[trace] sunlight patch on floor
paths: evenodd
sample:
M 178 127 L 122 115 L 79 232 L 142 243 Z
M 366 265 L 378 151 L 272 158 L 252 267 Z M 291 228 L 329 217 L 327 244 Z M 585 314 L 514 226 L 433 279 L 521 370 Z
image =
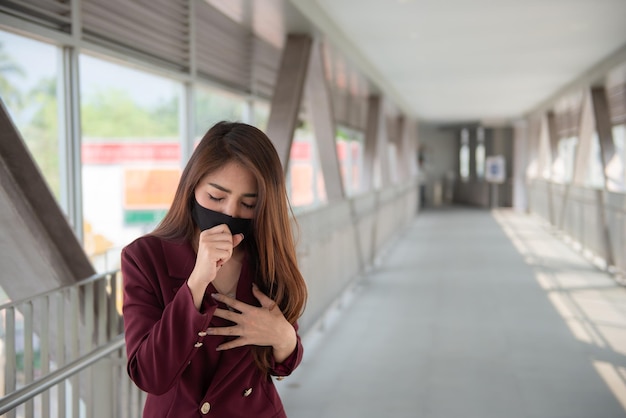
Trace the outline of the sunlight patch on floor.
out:
M 593 365 L 600 376 L 611 390 L 624 409 L 626 410 L 626 368 L 622 367 L 619 367 L 607 362 L 598 361 L 594 361 Z
M 535 279 L 567 326 L 575 339 L 588 345 L 589 356 L 595 370 L 610 389 L 622 406 L 626 411 L 626 367 L 621 366 L 623 357 L 626 353 L 626 308 L 623 303 L 626 297 L 626 289 L 613 280 L 610 275 L 602 271 L 574 250 L 570 244 L 563 242 L 563 246 L 549 245 L 551 233 L 546 227 L 534 222 L 526 215 L 504 210 L 492 211 L 494 217 L 526 262 L 533 269 Z M 600 355 L 616 358 L 614 362 L 596 359 Z

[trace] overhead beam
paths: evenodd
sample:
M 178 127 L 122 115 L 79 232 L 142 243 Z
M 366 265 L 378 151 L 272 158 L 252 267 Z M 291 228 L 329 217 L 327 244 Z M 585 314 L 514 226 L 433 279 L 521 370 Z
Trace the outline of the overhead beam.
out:
M 13 300 L 22 299 L 62 286 L 72 284 L 96 273 L 93 268 L 81 245 L 26 146 L 3 104 L 0 101 L 0 221 L 2 225 L 0 237 L 0 263 L 3 275 L 2 287 Z
M 312 39 L 307 35 L 290 34 L 287 38 L 284 48 L 271 102 L 270 114 L 266 133 L 273 142 L 276 148 L 285 172 L 288 168 L 290 150 L 300 111 L 309 62 L 312 43 Z
M 314 44 L 312 48 L 306 86 L 307 108 L 311 116 L 312 125 L 320 158 L 320 164 L 322 169 L 327 198 L 329 202 L 336 201 L 344 198 L 345 194 L 337 152 L 336 139 L 336 128 L 333 113 L 332 102 L 326 80 L 320 48 L 320 44 Z

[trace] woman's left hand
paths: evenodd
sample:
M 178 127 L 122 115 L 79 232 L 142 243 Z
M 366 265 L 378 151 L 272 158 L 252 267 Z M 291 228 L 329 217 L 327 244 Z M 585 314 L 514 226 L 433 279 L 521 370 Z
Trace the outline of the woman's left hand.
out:
M 205 331 L 210 335 L 232 336 L 239 337 L 217 347 L 218 350 L 226 350 L 246 345 L 269 346 L 273 347 L 275 361 L 279 363 L 283 361 L 292 353 L 296 346 L 297 340 L 295 329 L 285 318 L 280 309 L 274 301 L 260 291 L 257 286 L 253 285 L 253 294 L 261 304 L 261 307 L 252 306 L 233 298 L 220 294 L 212 294 L 213 298 L 233 308 L 238 312 L 217 308 L 214 315 L 236 324 L 228 327 L 211 327 Z

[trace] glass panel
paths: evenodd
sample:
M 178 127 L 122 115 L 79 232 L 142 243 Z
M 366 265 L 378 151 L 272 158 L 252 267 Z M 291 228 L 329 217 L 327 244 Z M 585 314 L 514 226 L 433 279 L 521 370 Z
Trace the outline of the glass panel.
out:
M 387 148 L 389 171 L 390 179 L 391 183 L 396 183 L 399 177 L 398 156 L 398 150 L 396 144 L 392 143 L 387 143 Z
M 255 101 L 253 107 L 253 124 L 260 129 L 265 132 L 267 128 L 270 112 L 270 107 L 269 103 L 262 101 Z
M 214 88 L 203 86 L 197 89 L 195 96 L 195 134 L 198 141 L 208 130 L 208 129 L 216 123 L 223 120 L 232 121 L 244 121 L 243 117 L 246 107 L 246 101 L 240 96 Z
M 83 179 L 84 247 L 98 272 L 118 268 L 120 249 L 139 235 L 151 231 L 162 218 L 171 203 L 180 174 L 179 102 L 183 88 L 179 83 L 141 71 L 108 62 L 83 54 L 80 59 Z
M 485 140 L 484 129 L 481 127 L 477 127 L 477 145 L 475 151 L 476 171 L 476 175 L 478 179 L 484 179 L 485 163 L 485 146 L 484 144 Z
M 542 123 L 541 131 L 539 140 L 539 144 L 538 153 L 539 153 L 538 160 L 542 178 L 547 180 L 551 180 L 552 176 L 552 170 L 551 161 L 552 155 L 550 148 L 548 130 L 547 123 Z
M 361 177 L 363 153 L 363 134 L 357 131 L 342 127 L 339 127 L 337 131 L 336 143 L 337 147 L 337 153 L 346 196 L 351 196 L 356 194 L 361 191 Z
M 59 158 L 59 130 L 57 105 L 57 73 L 58 49 L 53 46 L 6 32 L 0 31 L 0 96 L 32 155 L 38 165 L 55 197 L 59 200 L 61 194 Z
M 460 171 L 461 180 L 466 181 L 469 179 L 470 163 L 469 137 L 469 133 L 467 129 L 461 129 L 461 143 L 459 155 Z
M 586 184 L 589 186 L 599 188 L 604 188 L 604 177 L 601 160 L 600 148 L 597 134 L 595 131 L 591 140 L 591 151 L 589 157 L 590 158 L 589 163 L 587 174 L 587 180 Z
M 312 207 L 318 206 L 326 202 L 326 196 L 323 175 L 319 162 L 319 155 L 316 144 L 316 140 L 310 127 L 306 123 L 296 129 L 290 153 L 289 166 L 287 177 L 287 181 L 288 193 L 291 205 L 295 208 Z
M 612 130 L 615 149 L 615 154 L 613 158 L 609 163 L 607 170 L 607 174 L 609 177 L 609 190 L 616 191 L 626 191 L 626 127 L 625 123 L 620 125 L 615 125 Z
M 476 169 L 476 174 L 478 179 L 484 178 L 485 164 L 485 147 L 483 143 L 478 143 L 475 151 Z
M 558 154 L 553 166 L 553 181 L 560 183 L 570 183 L 573 178 L 576 149 L 578 141 L 578 137 L 568 137 L 560 140 L 558 144 Z

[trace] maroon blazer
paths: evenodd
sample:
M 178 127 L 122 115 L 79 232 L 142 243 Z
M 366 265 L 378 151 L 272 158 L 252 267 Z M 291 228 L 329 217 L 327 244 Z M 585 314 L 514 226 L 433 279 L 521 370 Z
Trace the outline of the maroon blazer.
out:
M 194 267 L 196 255 L 189 242 L 173 242 L 145 235 L 123 248 L 121 266 L 124 282 L 124 297 L 123 312 L 128 361 L 127 368 L 130 377 L 140 389 L 148 393 L 143 416 L 147 418 L 170 417 L 182 418 L 191 417 L 286 417 L 283 406 L 270 376 L 265 376 L 256 366 L 249 346 L 216 352 L 216 348 L 229 337 L 206 335 L 203 331 L 210 326 L 227 326 L 232 323 L 212 315 L 219 304 L 209 294 L 217 292 L 211 283 L 208 287 L 200 311 L 195 308 L 190 290 L 185 284 Z M 237 299 L 252 305 L 261 306 L 252 293 L 252 276 L 249 262 L 244 262 L 237 287 Z M 302 360 L 303 349 L 299 335 L 296 349 L 284 362 L 272 365 L 271 374 L 275 376 L 288 376 Z

